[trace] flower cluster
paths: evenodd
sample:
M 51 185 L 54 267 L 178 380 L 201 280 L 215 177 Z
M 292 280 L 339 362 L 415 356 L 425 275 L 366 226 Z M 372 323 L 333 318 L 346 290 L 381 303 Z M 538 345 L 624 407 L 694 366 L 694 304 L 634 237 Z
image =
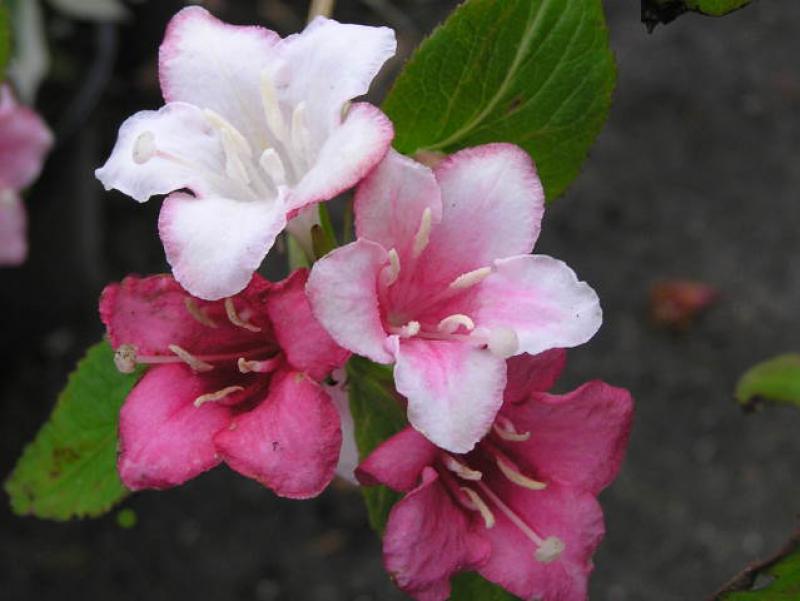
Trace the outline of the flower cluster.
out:
M 396 47 L 392 31 L 317 18 L 302 33 L 282 39 L 261 27 L 230 27 L 196 6 L 182 11 L 171 21 L 159 57 L 160 77 L 166 103 L 160 110 L 138 113 L 124 123 L 109 161 L 96 173 L 103 183 L 140 201 L 166 193 L 158 227 L 174 276 L 131 277 L 104 290 L 99 307 L 121 371 L 149 366 L 121 410 L 119 473 L 131 489 L 174 487 L 222 462 L 287 498 L 307 498 L 322 492 L 337 471 L 367 486 L 381 484 L 406 494 L 391 511 L 384 538 L 385 565 L 401 588 L 420 601 L 446 600 L 453 573 L 473 570 L 522 598 L 585 599 L 592 554 L 604 532 L 596 494 L 614 479 L 625 450 L 633 404 L 627 391 L 593 381 L 564 396 L 547 394 L 564 365 L 565 350 L 590 340 L 603 321 L 597 294 L 560 260 L 532 253 L 544 212 L 544 194 L 534 164 L 524 150 L 509 144 L 490 144 L 456 152 L 431 169 L 390 149 L 393 126 L 376 106 L 351 100 L 363 94 Z M 351 353 L 394 367 L 394 388 L 407 411 L 409 426 L 379 446 L 358 465 L 343 369 Z M 304 244 L 318 216 L 316 205 L 354 187 L 355 240 L 276 284 L 254 273 L 284 228 Z

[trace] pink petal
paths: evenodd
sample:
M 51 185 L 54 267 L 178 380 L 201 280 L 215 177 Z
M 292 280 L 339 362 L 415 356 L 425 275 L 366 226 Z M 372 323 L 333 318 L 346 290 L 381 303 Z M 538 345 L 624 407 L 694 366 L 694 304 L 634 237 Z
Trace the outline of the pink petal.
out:
M 106 327 L 110 340 L 115 349 L 124 344 L 133 344 L 141 355 L 172 355 L 169 345 L 176 345 L 196 355 L 241 352 L 268 344 L 271 336 L 269 319 L 266 314 L 266 292 L 271 284 L 260 276 L 255 276 L 247 289 L 232 300 L 240 318 L 245 318 L 253 325 L 262 329 L 258 332 L 250 331 L 229 322 L 223 302 L 210 302 L 194 299 L 169 275 L 159 275 L 146 277 L 128 276 L 121 283 L 107 286 L 100 297 L 100 318 Z
M 388 439 L 375 449 L 358 467 L 356 471 L 356 476 L 363 485 L 368 486 L 382 484 L 401 492 L 408 492 L 418 486 L 422 472 L 428 466 L 432 466 L 439 451 L 436 447 L 417 431 L 409 427 Z
M 331 374 L 336 383 L 332 385 L 322 384 L 335 406 L 339 415 L 342 434 L 342 444 L 336 469 L 336 475 L 344 479 L 354 485 L 358 485 L 355 472 L 359 462 L 359 454 L 355 437 L 355 427 L 349 403 L 349 393 L 345 382 L 346 374 L 344 369 L 340 369 Z
M 528 431 L 532 434 L 527 441 L 507 444 L 507 452 L 522 463 L 530 466 L 539 479 L 552 480 L 595 493 L 599 492 L 615 478 L 623 459 L 629 436 L 633 412 L 633 401 L 628 390 L 611 386 L 599 381 L 592 381 L 565 395 L 552 395 L 544 393 L 534 393 L 528 402 L 503 407 L 501 414 L 511 420 L 518 432 Z
M 476 324 L 491 329 L 497 327 L 509 327 L 516 332 L 519 343 L 519 351 L 535 355 L 551 348 L 569 348 L 585 343 L 596 333 L 602 322 L 602 313 L 597 295 L 589 285 L 578 280 L 574 271 L 561 261 L 542 255 L 524 255 L 496 261 L 492 273 L 477 287 L 471 300 L 474 304 L 472 316 Z
M 493 355 L 487 350 L 460 343 L 414 339 L 400 340 L 396 359 L 395 380 L 397 391 L 408 399 L 408 417 L 411 425 L 438 446 L 456 453 L 468 452 L 489 430 L 502 403 L 506 377 L 505 361 Z
M 491 264 L 494 260 L 530 252 L 538 236 L 544 209 L 544 192 L 531 159 L 523 149 L 510 144 L 489 144 L 460 151 L 443 162 L 434 170 L 441 190 L 444 209 L 441 224 L 433 229 L 425 262 L 426 269 L 424 281 L 447 284 L 459 275 Z
M 392 123 L 378 108 L 366 103 L 355 103 L 349 109 L 343 123 L 332 128 L 327 138 L 320 138 L 318 154 L 309 171 L 304 174 L 293 190 L 288 200 L 288 210 L 299 209 L 311 203 L 330 199 L 358 183 L 385 155 L 391 143 L 394 133 Z
M 314 315 L 337 343 L 348 350 L 384 364 L 393 362 L 393 355 L 386 350 L 387 335 L 382 324 L 377 287 L 379 275 L 388 260 L 386 251 L 379 245 L 366 240 L 357 241 L 333 251 L 315 263 L 310 274 L 307 286 L 307 293 Z
M 286 223 L 281 198 L 272 202 L 260 201 L 240 201 L 219 197 L 196 198 L 184 193 L 174 193 L 165 200 L 159 218 L 159 232 L 176 279 L 193 295 L 210 300 L 215 300 L 234 295 L 245 288 Z
M 120 413 L 120 453 L 118 469 L 124 484 L 132 490 L 147 488 L 166 488 L 179 485 L 220 463 L 213 442 L 213 436 L 230 422 L 230 410 L 224 405 L 207 403 L 198 408 L 192 404 L 198 396 L 225 386 L 215 378 L 195 375 L 188 367 L 180 365 L 166 365 L 150 369 L 129 395 Z
M 302 374 L 291 372 L 276 377 L 266 398 L 252 410 L 236 416 L 228 429 L 221 432 L 215 438 L 216 447 L 230 467 L 248 477 L 253 478 L 283 497 L 302 499 L 316 496 L 328 485 L 334 476 L 342 441 L 338 413 L 329 396 L 319 385 Z
M 493 546 L 490 558 L 477 572 L 523 599 L 540 599 L 564 601 L 586 601 L 589 575 L 593 567 L 591 556 L 604 535 L 602 511 L 593 496 L 576 492 L 555 485 L 543 491 L 532 491 L 509 483 L 504 484 L 493 481 L 488 483 L 541 538 L 556 536 L 566 545 L 561 555 L 547 564 L 535 558 L 537 546 L 500 511 L 495 511 L 496 522 L 493 528 L 483 531 Z
M 449 580 L 456 572 L 473 570 L 483 565 L 492 550 L 486 538 L 477 534 L 464 510 L 456 506 L 433 468 L 425 468 L 421 485 L 392 507 L 383 541 L 384 562 L 388 572 L 399 587 L 417 601 L 444 601 L 449 598 L 451 588 Z
M 279 36 L 270 30 L 254 26 L 234 26 L 222 22 L 200 7 L 187 7 L 178 12 L 169 23 L 159 54 L 159 73 L 163 95 L 167 102 L 187 102 L 203 109 L 210 109 L 222 116 L 248 139 L 254 150 L 265 146 L 262 138 L 267 129 L 261 97 L 261 74 L 273 68 Z
M 184 188 L 190 189 L 197 195 L 218 194 L 235 196 L 239 191 L 220 177 L 210 178 L 209 174 L 225 173 L 225 155 L 219 136 L 200 108 L 184 103 L 170 103 L 156 111 L 141 111 L 126 120 L 121 127 L 116 144 L 108 161 L 94 173 L 107 190 L 116 189 L 140 202 L 147 201 L 151 196 L 165 194 Z
M 267 309 L 273 324 L 276 338 L 292 367 L 301 372 L 306 372 L 319 382 L 335 369 L 343 366 L 349 357 L 350 353 L 336 344 L 314 317 L 304 289 L 308 278 L 308 270 L 296 270 L 291 276 L 274 286 L 270 294 Z
M 385 62 L 394 55 L 396 48 L 394 32 L 390 28 L 338 23 L 334 20 L 318 17 L 301 33 L 287 37 L 278 47 L 282 67 L 275 73 L 276 85 L 282 100 L 293 107 L 305 101 L 312 135 L 318 140 L 327 136 L 340 123 L 342 109 L 346 102 L 367 93 L 372 81 Z
M 403 265 L 410 262 L 414 243 L 421 226 L 424 213 L 428 209 L 431 228 L 441 221 L 442 205 L 440 190 L 432 171 L 423 165 L 391 149 L 381 163 L 362 181 L 357 190 L 354 205 L 356 231 L 358 238 L 365 238 L 374 241 L 388 250 L 395 248 L 400 258 L 401 274 Z
M 53 143 L 53 137 L 46 124 L 38 114 L 29 108 L 17 103 L 8 85 L 3 85 L 0 89 L 0 188 L 6 188 L 18 191 L 30 185 L 38 176 L 45 158 Z
M 25 207 L 17 194 L 10 189 L 0 190 L 0 266 L 6 265 L 13 266 L 22 264 L 26 259 L 28 250 L 27 239 L 27 219 Z
M 563 370 L 566 363 L 566 351 L 562 349 L 554 349 L 535 355 L 518 355 L 507 360 L 507 383 L 503 399 L 507 403 L 518 403 L 527 400 L 531 393 L 548 391 L 555 383 Z

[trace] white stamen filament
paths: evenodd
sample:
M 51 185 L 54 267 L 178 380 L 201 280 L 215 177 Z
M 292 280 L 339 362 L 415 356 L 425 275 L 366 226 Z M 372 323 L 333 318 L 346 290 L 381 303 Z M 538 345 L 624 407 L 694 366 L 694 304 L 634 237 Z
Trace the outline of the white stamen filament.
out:
M 228 177 L 249 187 L 251 180 L 245 161 L 250 162 L 252 158 L 252 151 L 246 139 L 237 129 L 221 116 L 210 109 L 206 109 L 204 113 L 209 122 L 219 133 L 226 159 L 225 170 Z
M 496 518 L 484 500 L 479 495 L 476 491 L 466 487 L 460 487 L 462 491 L 466 494 L 469 500 L 464 502 L 465 505 L 471 509 L 480 513 L 487 529 L 491 529 L 495 524 Z
M 493 426 L 493 430 L 498 436 L 504 440 L 512 442 L 523 442 L 530 439 L 531 433 L 529 432 L 519 433 L 512 422 L 504 416 L 498 415 Z
M 268 373 L 275 370 L 279 364 L 279 360 L 276 358 L 264 360 L 262 361 L 250 360 L 240 357 L 238 360 L 237 365 L 240 373 L 245 374 L 253 372 L 258 373 Z
M 394 284 L 398 279 L 401 268 L 400 259 L 396 249 L 392 248 L 388 252 L 389 265 L 383 270 L 384 285 L 388 287 Z
M 422 253 L 429 243 L 432 223 L 432 213 L 430 207 L 426 207 L 423 212 L 418 230 L 415 236 L 412 251 L 413 258 L 418 258 Z
M 244 387 L 240 386 L 229 386 L 213 393 L 210 393 L 199 396 L 194 400 L 194 406 L 198 408 L 202 406 L 205 403 L 218 401 L 230 395 L 244 390 Z
M 285 185 L 287 181 L 285 168 L 281 159 L 276 150 L 272 148 L 267 148 L 262 154 L 259 160 L 259 165 L 266 173 L 276 187 Z
M 437 330 L 446 334 L 453 334 L 461 327 L 468 331 L 471 331 L 476 327 L 472 319 L 466 315 L 460 314 L 453 314 L 441 320 L 437 326 Z
M 151 131 L 145 131 L 138 136 L 134 143 L 132 154 L 134 162 L 140 165 L 146 163 L 156 155 L 157 151 L 155 140 L 155 134 Z
M 230 322 L 234 325 L 252 332 L 261 332 L 261 328 L 243 319 L 238 315 L 232 298 L 225 298 L 224 304 L 227 316 Z
M 278 103 L 276 90 L 272 79 L 265 69 L 261 74 L 261 99 L 267 124 L 273 135 L 279 139 L 285 138 L 286 134 L 286 125 Z
M 295 108 L 292 114 L 291 137 L 291 143 L 299 157 L 307 158 L 311 152 L 311 138 L 307 123 L 305 102 L 300 102 Z M 307 168 L 307 165 L 302 165 L 302 168 Z
M 480 282 L 493 272 L 492 271 L 491 267 L 482 267 L 463 274 L 454 279 L 448 286 L 452 289 L 466 289 Z
M 443 461 L 446 468 L 457 475 L 459 477 L 465 480 L 476 481 L 481 480 L 483 476 L 481 472 L 470 468 L 466 465 L 460 462 L 450 455 L 444 454 Z
M 185 297 L 185 306 L 188 312 L 196 321 L 205 326 L 212 328 L 217 328 L 218 324 L 211 319 L 203 310 L 199 308 L 194 299 L 190 297 Z
M 528 477 L 521 473 L 517 467 L 511 463 L 500 457 L 496 457 L 496 462 L 503 475 L 516 485 L 532 490 L 542 490 L 546 488 L 547 484 Z
M 544 540 L 534 531 L 510 508 L 482 481 L 477 483 L 481 490 L 509 520 L 533 542 L 539 547 L 543 546 Z
M 192 369 L 197 372 L 206 372 L 214 369 L 214 366 L 196 357 L 184 349 L 176 345 L 172 344 L 167 347 L 172 352 L 184 362 Z

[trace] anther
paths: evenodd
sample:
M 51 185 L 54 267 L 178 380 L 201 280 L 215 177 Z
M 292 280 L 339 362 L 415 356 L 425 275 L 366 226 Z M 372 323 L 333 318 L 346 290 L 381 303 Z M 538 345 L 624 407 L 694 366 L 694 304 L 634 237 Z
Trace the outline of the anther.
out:
M 465 504 L 469 508 L 480 513 L 487 529 L 491 529 L 495 524 L 495 517 L 494 515 L 486 503 L 479 495 L 476 491 L 466 487 L 460 487 L 462 491 L 466 494 L 469 500 Z
M 460 462 L 453 457 L 445 454 L 443 461 L 446 468 L 457 475 L 459 477 L 465 480 L 476 481 L 481 480 L 483 476 L 481 472 L 470 468 L 466 465 Z
M 203 361 L 177 345 L 172 344 L 168 346 L 169 350 L 182 360 L 192 369 L 197 372 L 204 372 L 212 370 L 214 367 L 210 364 Z
M 516 332 L 510 328 L 504 327 L 498 327 L 491 330 L 488 335 L 487 347 L 492 354 L 499 358 L 506 359 L 517 354 L 519 347 L 519 341 Z
M 157 149 L 155 142 L 155 134 L 151 131 L 145 131 L 138 136 L 134 143 L 133 147 L 132 156 L 135 163 L 140 165 L 146 163 L 156 155 Z
M 529 432 L 519 433 L 512 422 L 504 416 L 498 415 L 493 425 L 493 430 L 498 436 L 504 440 L 512 442 L 523 442 L 530 439 L 531 433 Z
M 229 297 L 225 299 L 224 304 L 227 316 L 230 322 L 234 325 L 252 332 L 261 332 L 261 328 L 241 318 L 237 312 L 232 298 Z
M 262 104 L 267 124 L 273 135 L 279 139 L 284 139 L 286 132 L 286 127 L 277 98 L 276 90 L 273 81 L 268 73 L 265 69 L 261 74 L 261 88 L 260 88 Z
M 461 327 L 468 331 L 472 331 L 474 329 L 475 325 L 472 319 L 466 315 L 460 314 L 453 314 L 441 320 L 437 326 L 437 330 L 443 333 L 449 334 L 453 334 Z
M 239 358 L 237 363 L 240 373 L 245 374 L 253 372 L 258 373 L 268 373 L 275 370 L 278 366 L 280 362 L 278 358 L 275 358 L 261 361 L 253 360 L 246 360 L 244 357 Z
M 229 386 L 213 393 L 210 393 L 199 396 L 194 400 L 194 406 L 198 408 L 205 403 L 218 401 L 230 395 L 244 390 L 244 387 L 240 386 Z
M 503 475 L 515 484 L 531 490 L 542 490 L 546 488 L 547 484 L 528 477 L 522 474 L 514 464 L 500 457 L 496 457 L 496 462 Z
M 392 248 L 388 252 L 389 265 L 383 270 L 384 285 L 388 287 L 394 284 L 398 279 L 401 268 L 400 259 L 396 249 Z
M 124 344 L 115 350 L 114 361 L 116 367 L 120 373 L 129 374 L 135 371 L 137 363 L 137 350 L 135 346 L 130 344 Z
M 185 306 L 190 315 L 201 324 L 211 328 L 217 328 L 218 324 L 211 319 L 203 310 L 199 308 L 194 299 L 190 297 L 185 297 Z
M 565 549 L 565 544 L 559 537 L 551 536 L 544 540 L 535 553 L 535 559 L 540 562 L 546 564 L 551 562 L 559 557 Z
M 404 325 L 400 327 L 394 327 L 389 330 L 402 338 L 407 338 L 415 336 L 420 332 L 421 328 L 421 324 L 417 321 L 410 321 Z
M 415 236 L 412 252 L 414 258 L 418 258 L 422 253 L 429 243 L 432 223 L 432 213 L 430 207 L 426 207 L 423 212 L 418 230 Z
M 480 282 L 493 272 L 492 271 L 491 267 L 483 267 L 463 274 L 454 279 L 448 286 L 452 289 L 466 289 Z

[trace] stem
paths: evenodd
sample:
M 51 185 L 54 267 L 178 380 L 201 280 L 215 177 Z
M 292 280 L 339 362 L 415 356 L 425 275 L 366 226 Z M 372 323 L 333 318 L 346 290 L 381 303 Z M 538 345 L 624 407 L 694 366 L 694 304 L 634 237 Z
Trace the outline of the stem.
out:
M 309 10 L 308 19 L 309 22 L 318 16 L 330 17 L 332 15 L 335 3 L 335 0 L 312 0 Z

